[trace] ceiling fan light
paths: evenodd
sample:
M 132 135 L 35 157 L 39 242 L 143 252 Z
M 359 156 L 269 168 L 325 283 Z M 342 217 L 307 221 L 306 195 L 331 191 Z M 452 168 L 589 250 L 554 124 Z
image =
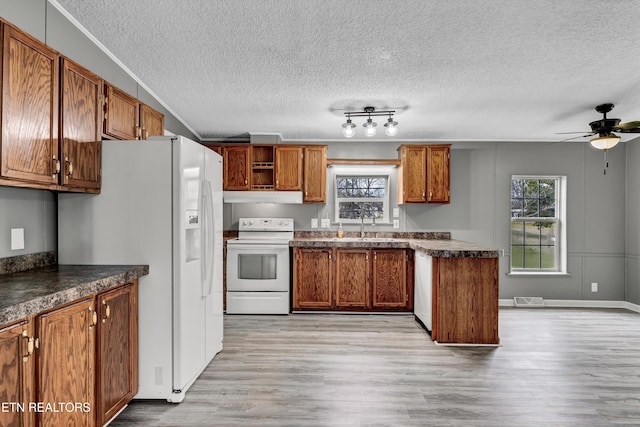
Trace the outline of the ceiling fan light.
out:
M 590 144 L 595 148 L 601 150 L 607 150 L 612 148 L 616 146 L 620 141 L 620 137 L 614 134 L 599 134 L 601 135 L 590 140 Z
M 354 136 L 355 135 L 355 131 L 356 125 L 352 123 L 351 119 L 348 119 L 347 122 L 342 125 L 343 129 L 343 135 L 348 138 L 350 138 Z
M 363 127 L 365 127 L 365 136 L 370 137 L 372 137 L 376 135 L 376 129 L 377 123 L 373 122 L 372 119 L 369 118 L 365 124 L 363 124 Z
M 384 125 L 386 129 L 385 130 L 385 134 L 388 136 L 395 136 L 398 132 L 398 127 L 397 129 L 398 122 L 393 121 L 393 118 L 389 117 L 388 121 Z

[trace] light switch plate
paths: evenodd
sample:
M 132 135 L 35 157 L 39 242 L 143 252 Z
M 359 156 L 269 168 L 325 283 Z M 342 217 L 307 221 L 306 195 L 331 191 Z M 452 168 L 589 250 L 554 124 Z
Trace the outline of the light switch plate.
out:
M 324 228 L 330 228 L 330 219 L 321 219 L 321 227 Z
M 395 229 L 399 229 L 400 227 L 400 223 L 399 219 L 394 219 L 393 222 L 393 228 Z
M 399 209 L 400 208 L 397 207 L 393 208 L 393 218 L 399 218 Z
M 318 219 L 316 218 L 312 218 L 311 221 L 311 228 L 313 229 L 317 229 L 318 227 Z
M 25 248 L 24 237 L 24 228 L 18 228 L 16 229 L 11 229 L 11 250 L 21 250 Z
M 598 292 L 598 283 L 596 282 L 592 282 L 591 285 L 591 292 Z

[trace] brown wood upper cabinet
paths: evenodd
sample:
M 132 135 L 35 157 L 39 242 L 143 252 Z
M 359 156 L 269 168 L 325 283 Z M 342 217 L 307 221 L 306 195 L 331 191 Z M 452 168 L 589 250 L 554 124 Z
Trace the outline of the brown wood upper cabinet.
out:
M 251 184 L 249 180 L 250 176 L 251 157 L 250 148 L 247 144 L 242 146 L 229 146 L 224 148 L 223 165 L 223 184 L 224 190 L 230 190 L 234 191 L 249 190 Z
M 59 98 L 58 94 L 59 54 L 41 42 L 12 26 L 2 22 L 3 47 L 2 56 L 2 129 L 0 179 L 2 184 L 30 187 L 40 183 L 40 188 L 55 189 L 58 179 L 57 169 L 60 165 L 58 139 L 58 118 Z
M 101 139 L 100 124 L 102 117 L 101 105 L 102 91 L 102 80 L 96 75 L 65 58 L 62 62 L 60 134 L 61 138 L 60 163 L 61 185 L 80 189 L 99 189 L 101 176 Z
M 247 190 L 270 191 L 303 191 L 303 203 L 326 203 L 326 145 L 262 145 L 252 144 L 216 145 L 206 144 L 206 146 L 222 155 L 224 159 L 224 191 L 243 191 Z
M 327 162 L 326 155 L 327 147 L 323 145 L 304 146 L 304 162 L 303 201 L 306 203 L 326 203 L 326 172 Z
M 0 184 L 65 191 L 77 191 L 98 193 L 100 188 L 101 138 L 100 133 L 102 82 L 98 76 L 63 57 L 39 41 L 8 24 L 3 23 L 2 86 L 2 139 L 0 175 Z
M 142 103 L 140 105 L 140 129 L 141 139 L 145 140 L 152 136 L 164 136 L 164 115 L 156 110 Z
M 104 104 L 103 136 L 108 139 L 131 140 L 135 140 L 146 139 L 150 136 L 164 135 L 164 115 L 139 101 L 139 100 L 118 88 L 106 82 L 104 88 L 105 99 Z
M 450 144 L 431 144 L 429 145 L 401 145 L 398 150 L 401 164 L 399 183 L 399 203 L 450 203 Z
M 412 311 L 413 294 L 412 265 L 409 259 L 409 251 L 405 249 L 333 248 L 295 248 L 294 255 L 293 310 L 347 310 L 370 311 Z
M 288 191 L 302 191 L 303 157 L 303 147 L 286 145 L 275 146 L 275 163 L 274 167 L 275 175 L 275 190 Z

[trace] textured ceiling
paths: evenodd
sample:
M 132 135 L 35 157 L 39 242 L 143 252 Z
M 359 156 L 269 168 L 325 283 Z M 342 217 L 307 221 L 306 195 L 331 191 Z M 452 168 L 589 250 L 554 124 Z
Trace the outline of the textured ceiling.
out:
M 371 105 L 379 109 L 395 109 L 400 131 L 395 140 L 422 140 L 557 141 L 565 137 L 556 132 L 589 131 L 588 122 L 602 118 L 593 107 L 609 101 L 616 105 L 610 116 L 626 121 L 640 120 L 640 1 L 634 0 L 508 0 L 466 1 L 406 0 L 402 1 L 338 0 L 53 0 L 80 23 L 202 139 L 224 139 L 246 136 L 248 132 L 278 132 L 286 140 L 340 140 L 345 111 Z M 378 139 L 389 139 L 382 131 L 385 118 L 378 118 Z M 638 134 L 623 134 L 624 141 Z

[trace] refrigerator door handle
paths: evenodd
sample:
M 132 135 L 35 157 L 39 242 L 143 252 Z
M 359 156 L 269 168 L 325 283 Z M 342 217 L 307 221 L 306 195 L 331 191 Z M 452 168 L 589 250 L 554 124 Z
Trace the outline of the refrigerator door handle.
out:
M 208 289 L 208 295 L 212 295 L 213 293 L 214 276 L 216 247 L 216 236 L 215 221 L 213 199 L 213 191 L 212 186 L 210 181 L 207 181 L 209 216 L 208 214 L 209 224 L 208 228 L 209 234 L 209 242 L 211 242 L 211 249 L 209 253 L 209 261 L 210 271 Z
M 202 230 L 202 260 L 201 264 L 202 270 L 202 274 L 203 296 L 211 295 L 213 282 L 213 252 L 214 248 L 213 235 L 213 221 L 212 217 L 213 211 L 211 185 L 208 180 L 204 180 L 202 184 L 202 191 L 203 213 L 204 218 Z

